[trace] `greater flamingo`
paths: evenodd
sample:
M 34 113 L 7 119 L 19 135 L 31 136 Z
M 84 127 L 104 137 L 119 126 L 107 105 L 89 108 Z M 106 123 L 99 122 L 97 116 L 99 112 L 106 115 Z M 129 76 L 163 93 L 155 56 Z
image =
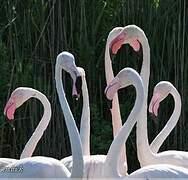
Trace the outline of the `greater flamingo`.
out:
M 108 100 L 112 101 L 115 94 L 118 90 L 119 89 L 124 88 L 130 85 L 134 86 L 136 90 L 136 97 L 135 104 L 127 120 L 113 141 L 108 152 L 103 170 L 103 177 L 108 178 L 120 178 L 118 179 L 141 178 L 145 179 L 152 178 L 167 178 L 188 177 L 188 169 L 180 167 L 170 165 L 166 164 L 161 164 L 149 166 L 147 166 L 138 170 L 127 176 L 123 177 L 120 175 L 117 168 L 119 155 L 121 151 L 121 148 L 125 143 L 134 125 L 139 118 L 141 112 L 144 105 L 144 87 L 142 81 L 142 80 L 137 72 L 131 68 L 124 68 L 124 69 L 120 71 L 117 75 L 106 88 L 105 91 L 106 96 Z
M 72 150 L 73 161 L 73 165 L 71 173 L 68 170 L 61 162 L 55 159 L 46 157 L 40 157 L 25 158 L 18 161 L 9 165 L 4 169 L 5 173 L 2 173 L 0 177 L 50 177 L 79 178 L 83 178 L 83 159 L 81 141 L 71 112 L 66 99 L 62 83 L 58 84 L 56 82 L 56 88 L 57 88 L 60 101 L 63 110 L 68 131 L 70 138 Z M 36 97 L 43 103 L 45 111 L 44 112 L 43 119 L 49 119 L 44 122 L 39 124 L 37 131 L 31 136 L 37 138 L 37 135 L 43 134 L 43 133 L 46 128 L 51 117 L 51 108 L 50 104 L 45 96 L 39 92 L 33 89 L 29 88 L 21 88 L 21 92 L 18 88 L 12 95 L 10 99 L 6 108 L 7 115 L 12 119 L 14 114 L 15 109 L 22 105 L 26 100 L 32 97 Z M 56 81 L 60 77 L 61 79 L 61 71 L 62 67 L 60 59 L 61 59 L 61 53 L 57 58 L 55 74 Z M 20 166 L 24 168 L 24 172 L 20 173 L 9 173 L 6 169 L 10 169 L 14 167 L 20 167 Z M 76 85 L 77 78 L 79 75 L 79 71 L 70 71 L 70 73 Z M 76 86 L 72 89 L 77 92 L 78 90 Z M 30 144 L 31 148 L 33 147 L 32 143 Z M 71 67 L 74 70 L 75 70 L 74 66 Z M 38 132 L 40 130 L 42 132 Z
M 84 69 L 80 67 L 77 67 L 77 69 L 79 72 L 81 76 L 82 82 L 82 88 L 81 86 L 82 91 L 83 103 L 81 119 L 80 130 L 80 136 L 82 144 L 83 151 L 83 155 L 85 156 L 89 156 L 90 154 L 90 111 L 89 100 L 88 87 L 87 89 L 86 75 Z M 74 97 L 74 94 L 73 95 Z
M 82 89 L 83 99 L 83 104 L 81 120 L 80 133 L 81 140 L 82 144 L 83 151 L 83 155 L 90 155 L 90 116 L 89 99 L 87 85 L 85 77 L 85 72 L 83 68 L 76 67 L 75 63 L 75 59 L 73 55 L 70 53 L 65 51 L 61 53 L 60 53 L 57 58 L 59 63 L 56 63 L 56 69 L 61 68 L 67 72 L 69 73 L 73 80 L 73 88 L 72 95 L 77 97 L 75 98 L 77 98 L 80 96 L 80 92 Z M 56 77 L 56 83 L 59 87 L 61 83 L 62 85 L 62 81 L 61 79 Z M 61 96 L 62 96 L 64 92 L 58 91 L 59 98 Z M 74 76 L 77 75 L 77 78 Z
M 83 103 L 81 120 L 80 131 L 80 136 L 82 144 L 84 158 L 86 156 L 88 156 L 89 159 L 90 153 L 90 114 L 89 99 L 88 90 L 86 80 L 85 73 L 84 69 L 80 67 L 76 67 L 79 72 L 81 76 L 82 82 L 82 89 Z M 61 161 L 70 171 L 72 168 L 72 156 L 68 156 L 68 157 L 62 159 Z M 67 59 L 69 62 L 70 64 L 74 62 L 74 59 L 73 55 L 69 53 L 70 58 L 68 59 Z M 73 92 L 73 96 L 77 96 L 76 97 L 79 95 L 75 92 Z M 61 63 L 66 63 L 66 58 L 65 59 L 63 62 Z M 72 59 L 71 61 L 68 60 Z
M 160 81 L 155 87 L 153 92 L 153 96 L 150 102 L 149 108 L 149 112 L 155 115 L 156 117 L 158 114 L 158 109 L 161 101 L 162 101 L 170 94 L 173 96 L 175 105 L 174 110 L 170 118 L 167 123 L 158 136 L 161 134 L 162 134 L 155 142 L 157 143 L 157 147 L 154 143 L 153 146 L 155 150 L 153 152 L 157 153 L 159 149 L 158 143 L 160 146 L 162 145 L 164 141 L 176 125 L 179 119 L 181 112 L 181 97 L 176 88 L 169 82 L 165 81 Z
M 82 118 L 83 127 L 81 128 L 84 128 L 84 124 L 86 121 L 86 124 L 89 128 L 89 123 L 90 118 L 86 117 L 90 114 L 89 111 L 89 101 L 88 96 L 87 85 L 85 77 L 85 73 L 84 69 L 80 67 L 76 67 L 75 63 L 75 59 L 73 55 L 71 53 L 67 52 L 62 52 L 58 57 L 59 64 L 56 64 L 56 67 L 61 64 L 60 68 L 70 73 L 74 74 L 79 73 L 81 77 L 82 83 L 83 102 L 83 112 L 82 117 L 86 118 L 83 120 Z M 106 156 L 107 155 L 85 155 L 84 158 L 84 178 L 97 178 L 101 177 L 101 172 Z M 72 156 L 64 157 L 61 161 L 71 172 L 72 168 Z M 86 148 L 90 146 L 88 146 L 89 136 L 90 132 L 88 127 L 87 130 L 82 129 L 82 134 L 84 135 L 82 136 L 87 135 L 85 143 L 87 146 L 85 146 Z M 75 79 L 73 75 L 70 76 L 73 78 L 73 83 L 73 96 L 79 97 L 79 95 L 77 91 L 75 91 L 76 82 L 74 79 Z M 59 78 L 56 77 L 56 83 L 58 84 L 62 83 L 62 80 L 60 72 L 59 74 Z M 61 95 L 62 91 L 59 91 L 58 94 Z
M 112 41 L 111 46 L 111 50 L 113 53 L 117 53 L 118 49 L 120 48 L 122 44 L 128 43 L 137 51 L 140 47 L 140 43 L 141 43 L 143 51 L 143 62 L 141 72 L 141 77 L 143 80 L 145 95 L 144 101 L 144 105 L 141 112 L 139 121 L 137 121 L 137 151 L 138 157 L 141 167 L 148 165 L 157 164 L 171 164 L 181 166 L 188 168 L 188 155 L 186 152 L 178 151 L 167 151 L 160 153 L 155 153 L 152 151 L 152 147 L 150 148 L 148 140 L 147 127 L 147 104 L 148 88 L 150 69 L 150 49 L 148 41 L 146 36 L 143 30 L 142 30 L 138 27 L 134 25 L 130 25 L 123 28 L 123 29 Z M 166 130 L 170 132 L 170 129 L 166 129 Z M 161 134 L 156 138 L 160 138 Z M 156 143 L 153 143 L 156 148 Z M 154 140 L 157 142 L 156 139 Z
M 42 118 L 34 132 L 29 140 L 26 144 L 21 154 L 20 159 L 24 158 L 31 157 L 36 147 L 38 142 L 41 138 L 49 123 L 50 119 L 51 118 L 47 118 L 48 116 L 51 117 L 51 107 L 49 102 L 44 95 L 35 90 L 30 88 L 26 88 L 20 87 L 13 91 L 13 92 L 4 109 L 4 112 L 7 116 L 10 122 L 11 121 L 14 119 L 14 115 L 16 108 L 17 108 L 23 104 L 26 100 L 32 97 L 35 97 L 35 91 L 36 91 L 38 96 L 36 98 L 40 100 L 42 103 L 44 107 L 44 114 Z
M 33 135 L 25 146 L 20 156 L 20 159 L 28 157 L 31 157 L 33 153 L 36 146 L 35 139 L 40 139 L 42 135 L 41 136 L 41 133 L 39 137 L 34 137 Z M 9 114 L 9 112 L 14 111 L 15 111 L 15 105 L 14 107 L 11 101 L 8 101 L 4 109 L 4 115 L 8 114 L 7 115 L 9 120 L 10 118 L 10 120 L 14 118 L 15 117 L 10 117 L 12 116 L 9 116 L 14 114 Z M 0 158 L 0 169 L 2 169 L 3 168 L 9 164 L 10 164 L 17 161 L 17 159 L 7 158 Z
M 107 85 L 111 82 L 114 77 L 112 66 L 112 63 L 110 55 L 111 51 L 111 44 L 113 39 L 116 38 L 123 29 L 123 27 L 116 27 L 109 33 L 106 44 L 105 53 L 105 73 Z M 122 126 L 122 122 L 120 112 L 118 96 L 116 93 L 113 99 L 113 105 L 111 111 L 112 119 L 113 133 L 114 138 Z M 118 167 L 119 170 L 122 175 L 126 175 L 123 173 L 127 172 L 127 165 L 126 150 L 125 146 L 122 148 L 119 160 Z M 118 40 L 121 42 L 121 39 Z M 119 48 L 118 46 L 117 49 Z

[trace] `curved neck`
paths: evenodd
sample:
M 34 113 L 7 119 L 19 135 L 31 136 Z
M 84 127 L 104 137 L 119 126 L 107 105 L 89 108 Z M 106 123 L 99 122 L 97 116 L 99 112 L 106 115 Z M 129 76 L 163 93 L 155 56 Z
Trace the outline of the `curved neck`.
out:
M 82 141 L 83 155 L 85 155 L 83 156 L 90 155 L 90 113 L 89 98 L 87 84 L 85 76 L 82 76 L 82 87 L 83 103 L 82 114 L 81 118 L 80 133 L 81 143 Z
M 56 63 L 55 70 L 55 74 L 56 86 L 60 103 L 62 108 L 65 119 L 66 124 L 68 131 L 69 136 L 71 144 L 72 155 L 73 161 L 73 165 L 71 175 L 72 178 L 82 178 L 83 176 L 83 158 L 81 142 L 78 130 L 77 129 L 75 122 L 66 98 L 65 95 L 65 94 L 62 81 L 62 69 L 59 65 L 57 61 Z
M 42 118 L 36 129 L 29 140 L 26 144 L 24 148 L 24 149 L 21 154 L 20 159 L 28 157 L 31 157 L 36 147 L 38 142 L 41 138 L 49 123 L 51 118 L 51 107 L 50 103 L 46 97 L 46 96 L 41 93 L 37 91 L 36 92 L 36 98 L 41 101 L 44 107 L 44 113 Z
M 112 105 L 111 113 L 112 117 L 113 134 L 114 138 L 119 131 L 119 130 L 122 126 L 122 122 L 121 117 L 119 105 L 118 95 L 117 92 L 114 96 L 112 104 Z M 107 40 L 105 51 L 105 73 L 107 85 L 111 82 L 114 77 L 112 66 L 112 63 L 109 52 L 109 46 L 110 40 Z M 125 164 L 126 167 L 127 165 L 126 152 L 126 148 L 124 147 L 123 149 L 123 146 L 121 151 L 120 158 L 120 166 L 124 164 Z
M 122 122 L 120 113 L 119 102 L 117 93 L 116 93 L 113 99 L 113 104 L 111 112 L 112 114 L 113 131 L 114 135 L 114 137 L 122 126 Z M 105 72 L 107 85 L 111 82 L 114 77 L 112 66 L 112 62 L 110 58 L 109 49 L 109 42 L 108 40 L 106 44 L 105 55 Z
M 170 92 L 174 99 L 174 101 L 175 105 L 174 110 L 170 118 L 165 126 L 162 130 L 153 141 L 150 146 L 151 150 L 155 153 L 157 153 L 160 147 L 163 143 L 164 141 L 168 136 L 172 130 L 173 130 L 177 123 L 179 119 L 181 112 L 181 99 L 180 95 L 176 89 L 172 86 L 171 92 Z
M 143 106 L 140 117 L 137 123 L 137 127 L 136 132 L 137 136 L 137 150 L 138 158 L 140 162 L 147 157 L 148 154 L 145 152 L 149 152 L 150 150 L 148 139 L 147 128 L 147 104 L 148 92 L 148 88 L 150 72 L 150 49 L 149 44 L 147 38 L 144 33 L 145 32 L 141 32 L 140 35 L 139 39 L 138 39 L 142 45 L 143 53 L 143 60 L 142 67 L 140 75 L 143 81 L 145 97 L 144 98 Z
M 142 83 L 141 85 L 141 81 L 136 81 L 136 79 L 134 85 L 136 89 L 136 99 L 135 104 L 127 120 L 113 141 L 108 152 L 105 163 L 104 170 L 104 176 L 111 177 L 118 177 L 119 175 L 117 171 L 118 156 L 123 145 L 126 141 L 133 127 L 136 122 L 141 111 L 141 107 L 143 106 L 144 94 L 144 89 Z

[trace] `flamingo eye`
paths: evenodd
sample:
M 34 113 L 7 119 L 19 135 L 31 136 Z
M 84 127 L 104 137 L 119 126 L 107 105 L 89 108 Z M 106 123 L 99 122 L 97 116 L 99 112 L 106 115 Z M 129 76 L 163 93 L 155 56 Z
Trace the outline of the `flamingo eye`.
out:
M 13 101 L 10 101 L 8 105 L 12 105 L 13 103 Z

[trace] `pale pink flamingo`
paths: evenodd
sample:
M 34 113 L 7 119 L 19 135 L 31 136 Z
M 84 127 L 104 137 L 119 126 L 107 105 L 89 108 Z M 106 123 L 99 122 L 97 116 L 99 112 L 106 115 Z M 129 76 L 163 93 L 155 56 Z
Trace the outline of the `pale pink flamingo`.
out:
M 77 69 L 79 72 L 81 76 L 82 82 L 82 91 L 83 103 L 81 119 L 80 130 L 80 136 L 82 144 L 83 151 L 83 155 L 85 156 L 89 156 L 90 154 L 90 112 L 89 97 L 87 85 L 86 79 L 86 75 L 84 69 L 80 67 L 77 67 Z
M 169 82 L 165 81 L 160 81 L 155 87 L 153 92 L 153 96 L 150 102 L 149 108 L 149 112 L 155 115 L 156 116 L 158 116 L 158 109 L 161 101 L 162 101 L 170 94 L 173 96 L 175 105 L 174 110 L 170 118 L 165 126 L 159 134 L 156 136 L 157 140 L 155 142 L 157 143 L 153 143 L 153 146 L 155 150 L 153 152 L 157 153 L 160 147 L 173 129 L 176 125 L 179 119 L 181 112 L 181 97 L 176 88 Z M 161 134 L 162 134 L 161 137 L 160 134 Z M 160 136 L 158 138 L 157 137 Z M 159 144 L 160 146 L 158 146 Z M 188 155 L 188 152 L 187 153 Z
M 125 179 L 134 178 L 141 178 L 146 180 L 150 178 L 188 178 L 188 169 L 182 167 L 174 166 L 167 164 L 160 164 L 147 166 L 136 171 L 127 176 L 121 176 L 117 169 L 118 165 L 118 161 L 119 155 L 121 151 L 121 148 L 125 143 L 134 125 L 139 119 L 140 114 L 144 105 L 144 88 L 142 80 L 137 72 L 131 68 L 125 68 L 120 71 L 117 75 L 109 84 L 106 88 L 105 91 L 106 96 L 109 100 L 113 100 L 113 98 L 118 89 L 124 88 L 130 85 L 134 86 L 136 90 L 136 98 L 134 106 L 128 118 L 113 141 L 108 152 L 105 163 L 103 167 L 103 178 Z
M 60 54 L 58 58 L 59 62 L 60 63 L 56 64 L 57 69 L 58 69 L 58 65 L 60 66 L 59 69 L 62 69 L 69 73 L 72 73 L 71 77 L 73 78 L 73 90 L 72 92 L 73 96 L 79 97 L 79 93 L 76 90 L 76 84 L 82 84 L 81 89 L 82 87 L 83 101 L 83 105 L 81 123 L 81 128 L 82 134 L 80 131 L 80 135 L 83 136 L 82 143 L 86 149 L 84 154 L 90 154 L 89 145 L 90 125 L 89 126 L 90 120 L 90 114 L 88 93 L 87 86 L 84 69 L 80 67 L 76 67 L 75 63 L 75 59 L 73 55 L 68 52 L 64 52 Z M 97 178 L 101 177 L 101 172 L 106 156 L 107 155 L 84 155 L 84 178 Z M 72 168 L 72 156 L 64 157 L 61 161 L 71 172 Z M 81 77 L 82 83 L 77 83 L 77 81 L 74 77 L 73 74 L 79 74 Z M 56 83 L 58 84 L 62 83 L 62 80 L 60 72 L 59 74 L 59 78 L 56 77 Z M 86 129 L 83 129 L 85 125 Z M 58 93 L 61 94 L 60 90 Z
M 111 52 L 112 40 L 116 38 L 123 29 L 123 27 L 116 27 L 109 33 L 106 44 L 105 53 L 105 73 L 107 85 L 111 82 L 114 77 L 112 66 L 112 63 L 110 55 Z M 116 93 L 113 99 L 113 105 L 111 111 L 112 119 L 113 133 L 114 138 L 122 126 L 122 122 L 120 112 L 118 96 Z M 118 167 L 119 170 L 122 175 L 126 175 L 123 173 L 127 172 L 127 165 L 126 150 L 125 146 L 122 148 L 119 160 Z M 119 48 L 117 44 L 116 42 L 116 46 L 117 50 Z M 121 44 L 121 39 L 119 39 L 119 44 Z

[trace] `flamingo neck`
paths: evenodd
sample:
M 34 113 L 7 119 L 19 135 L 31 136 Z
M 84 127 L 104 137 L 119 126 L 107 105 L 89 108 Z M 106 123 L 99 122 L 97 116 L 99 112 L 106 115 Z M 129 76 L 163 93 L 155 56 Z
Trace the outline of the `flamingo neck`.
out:
M 79 133 L 76 126 L 74 119 L 67 101 L 64 90 L 62 80 L 62 69 L 59 65 L 57 60 L 55 68 L 55 74 L 56 86 L 60 103 L 61 107 L 62 108 L 66 124 L 67 127 L 70 140 L 72 153 L 73 165 L 71 174 L 71 178 L 82 178 L 83 176 L 83 160 L 82 147 L 80 138 Z
M 140 38 L 138 39 L 142 45 L 143 51 L 143 60 L 142 67 L 140 75 L 143 81 L 145 97 L 144 98 L 143 107 L 141 113 L 140 118 L 137 122 L 137 127 L 136 131 L 137 135 L 137 152 L 140 163 L 144 161 L 146 159 L 151 155 L 148 139 L 147 126 L 147 107 L 148 89 L 149 80 L 150 70 L 150 49 L 148 41 L 146 36 L 143 31 L 140 34 Z
M 80 133 L 81 143 L 82 141 L 83 155 L 85 156 L 90 155 L 90 113 L 89 98 L 87 84 L 85 76 L 82 76 L 82 87 L 83 103 L 82 114 L 81 118 Z
M 157 153 L 160 147 L 163 143 L 164 141 L 168 136 L 172 130 L 173 130 L 177 123 L 179 119 L 181 112 L 181 99 L 180 95 L 176 89 L 172 86 L 171 92 L 170 92 L 174 99 L 174 103 L 175 105 L 174 110 L 170 118 L 165 126 L 162 130 L 153 141 L 150 146 L 152 151 L 155 153 Z
M 111 111 L 112 117 L 113 129 L 114 137 L 118 132 L 121 127 L 122 127 L 122 123 L 120 111 L 119 104 L 118 95 L 117 92 L 114 96 L 113 101 L 113 105 Z M 112 66 L 112 63 L 109 52 L 109 41 L 107 41 L 105 52 L 105 72 L 107 85 L 111 82 L 114 77 Z
M 118 96 L 117 92 L 114 96 L 112 104 L 111 114 L 112 118 L 113 134 L 114 138 L 116 136 L 122 126 L 122 122 L 121 117 L 119 103 Z M 114 77 L 112 66 L 112 63 L 109 52 L 109 48 L 110 40 L 108 39 L 106 44 L 105 53 L 105 73 L 107 85 L 111 82 Z M 126 150 L 125 146 L 123 147 L 122 147 L 119 159 L 119 168 L 122 168 L 122 172 L 127 170 L 127 165 Z
M 37 145 L 37 144 L 41 138 L 49 123 L 51 118 L 51 107 L 50 103 L 46 97 L 46 96 L 41 93 L 37 91 L 36 90 L 36 95 L 35 97 L 39 100 L 40 100 L 43 105 L 44 108 L 44 112 L 43 116 L 36 129 L 29 140 L 26 144 L 23 151 L 22 152 L 20 158 L 21 159 L 29 157 L 31 157 Z
M 115 138 L 112 143 L 108 152 L 105 163 L 104 170 L 104 176 L 111 177 L 120 177 L 120 176 L 117 170 L 118 158 L 118 154 L 120 154 L 122 146 L 126 143 L 128 137 L 133 127 L 137 120 L 141 110 L 142 105 L 143 107 L 144 93 L 144 89 L 140 79 L 134 79 L 134 85 L 136 89 L 136 99 L 135 104 L 127 120 L 124 124 Z

